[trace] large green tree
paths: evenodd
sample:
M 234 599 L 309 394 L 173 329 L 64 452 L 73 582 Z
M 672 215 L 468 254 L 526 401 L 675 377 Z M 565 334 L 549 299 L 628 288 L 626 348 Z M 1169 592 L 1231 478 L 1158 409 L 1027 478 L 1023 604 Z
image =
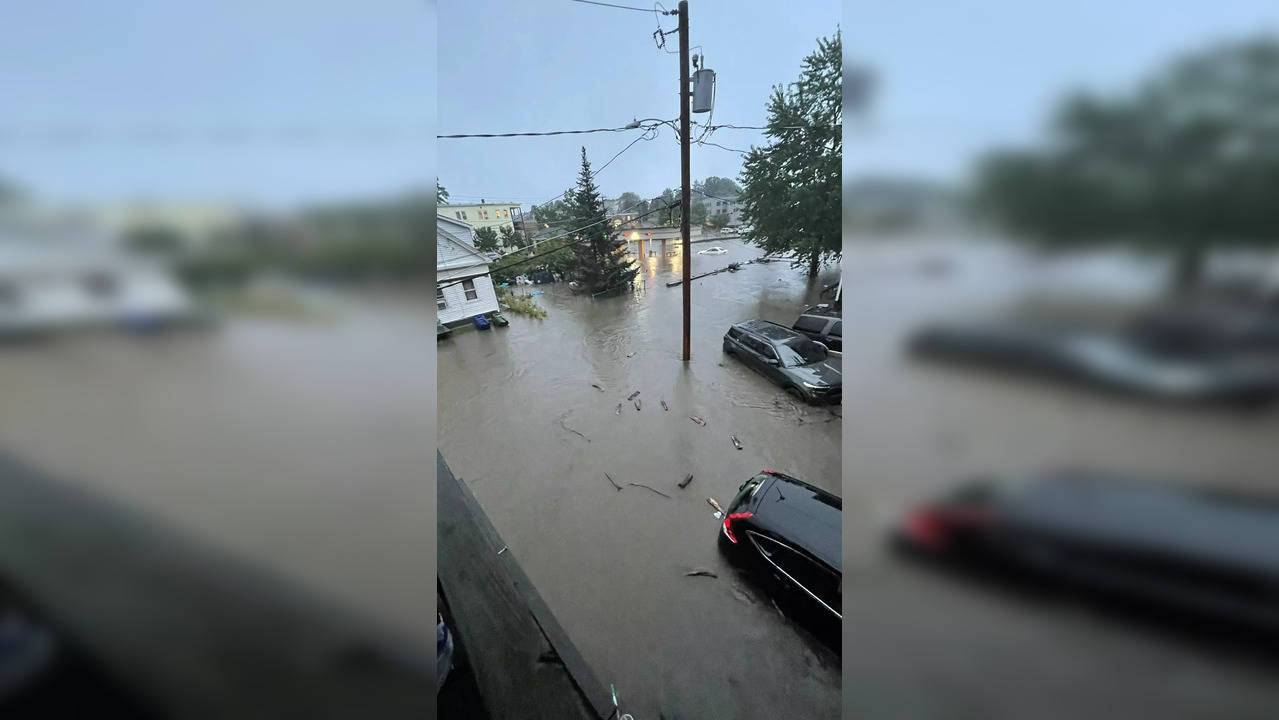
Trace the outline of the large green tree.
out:
M 704 181 L 694 182 L 693 187 L 695 191 L 700 191 L 712 197 L 728 199 L 735 199 L 743 190 L 733 179 L 714 176 L 709 176 Z
M 540 205 L 533 205 L 532 212 L 537 224 L 544 227 L 549 226 L 553 227 L 563 225 L 567 220 L 570 211 L 568 200 L 554 200 Z M 565 198 L 573 191 L 570 189 L 564 193 Z
M 619 197 L 618 207 L 619 211 L 626 211 L 630 208 L 630 212 L 638 213 L 643 211 L 637 207 L 642 201 L 641 197 L 637 194 L 632 192 L 624 192 Z
M 767 146 L 752 148 L 746 157 L 742 174 L 741 214 L 745 222 L 753 226 L 746 239 L 770 253 L 794 253 L 793 267 L 807 266 L 809 276 L 815 276 L 823 263 L 839 259 L 841 244 L 842 82 L 842 42 L 838 30 L 834 37 L 819 39 L 817 51 L 805 58 L 799 80 L 786 88 L 775 86 L 767 106 Z
M 500 252 L 500 245 L 498 233 L 491 227 L 482 227 L 474 230 L 474 243 L 476 248 L 482 252 L 486 252 L 495 253 Z
M 1167 253 L 1175 257 L 1174 289 L 1191 290 L 1200 282 L 1206 252 L 1221 246 L 1271 246 L 1279 244 L 1279 85 L 1279 40 L 1268 38 L 1223 43 L 1175 60 L 1127 93 L 1108 97 L 1078 92 L 1061 102 L 1047 142 L 1037 150 L 1001 150 L 988 155 L 977 168 L 977 205 L 1018 236 L 1059 248 L 1114 243 Z
M 437 177 L 437 187 L 436 200 L 438 205 L 448 204 L 449 194 L 446 188 L 440 184 Z
M 575 278 L 589 291 L 593 293 L 621 287 L 631 282 L 639 268 L 627 257 L 628 243 L 612 230 L 604 204 L 592 176 L 584 146 L 581 152 L 581 170 L 576 188 L 568 195 L 570 211 L 570 223 L 576 231 L 572 247 L 576 258 Z

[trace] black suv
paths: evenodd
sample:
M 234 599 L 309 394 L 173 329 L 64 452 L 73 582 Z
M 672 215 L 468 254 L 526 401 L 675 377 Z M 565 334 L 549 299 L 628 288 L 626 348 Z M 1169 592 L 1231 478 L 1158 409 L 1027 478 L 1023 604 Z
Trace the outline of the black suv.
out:
M 842 621 L 842 499 L 793 477 L 766 469 L 740 485 L 738 494 L 725 509 L 719 540 L 721 551 L 733 562 L 765 581 L 771 580 L 801 606 L 830 621 Z
M 827 310 L 812 309 L 802 314 L 793 325 L 792 329 L 826 345 L 830 350 L 842 352 L 842 319 L 838 313 Z
M 733 325 L 723 338 L 723 352 L 736 356 L 745 364 L 771 380 L 794 396 L 810 403 L 842 403 L 842 372 L 839 362 L 829 356 L 826 346 L 778 324 L 760 320 L 753 320 Z

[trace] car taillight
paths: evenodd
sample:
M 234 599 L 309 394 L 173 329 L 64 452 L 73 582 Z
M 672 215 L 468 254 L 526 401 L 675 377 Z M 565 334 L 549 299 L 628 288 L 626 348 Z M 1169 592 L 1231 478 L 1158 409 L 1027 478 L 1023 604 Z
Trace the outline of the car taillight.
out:
M 921 547 L 935 551 L 944 550 L 949 544 L 955 530 L 978 529 L 989 524 L 991 520 L 991 511 L 983 507 L 924 507 L 912 511 L 905 520 L 904 529 L 907 537 Z
M 732 530 L 732 521 L 740 519 L 744 519 L 752 517 L 754 513 L 748 512 L 744 512 L 728 514 L 724 519 L 723 524 L 724 531 L 729 540 L 735 544 L 738 542 Z

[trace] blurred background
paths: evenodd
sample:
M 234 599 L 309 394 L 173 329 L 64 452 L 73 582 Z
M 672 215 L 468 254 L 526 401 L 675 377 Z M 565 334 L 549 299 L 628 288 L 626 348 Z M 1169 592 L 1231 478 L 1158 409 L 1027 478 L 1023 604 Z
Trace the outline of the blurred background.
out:
M 435 4 L 393 1 L 376 7 L 291 1 L 279 3 L 132 3 L 128 7 L 62 2 L 8 6 L 0 15 L 7 30 L 0 72 L 4 111 L 0 121 L 0 587 L 0 716 L 55 711 L 83 717 L 64 690 L 89 684 L 136 716 L 230 717 L 340 717 L 428 709 L 430 674 L 425 661 L 434 557 L 433 470 L 434 354 L 423 294 L 433 271 Z
M 1279 13 L 1266 2 L 1225 2 L 1173 9 L 1154 3 L 1076 3 L 1056 8 L 992 1 L 918 7 L 846 5 L 844 203 L 844 320 L 859 331 L 846 353 L 845 578 L 855 607 L 845 625 L 844 699 L 858 716 L 931 717 L 1262 717 L 1276 705 L 1274 642 L 1279 595 L 1279 513 L 1275 512 L 1279 371 Z

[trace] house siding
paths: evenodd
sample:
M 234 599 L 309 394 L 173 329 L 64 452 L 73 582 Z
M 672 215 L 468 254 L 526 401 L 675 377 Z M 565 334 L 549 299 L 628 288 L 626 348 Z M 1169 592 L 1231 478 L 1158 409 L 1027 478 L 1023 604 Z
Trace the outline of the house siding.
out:
M 499 307 L 494 286 L 488 274 L 489 266 L 478 257 L 473 247 L 473 230 L 469 226 L 442 216 L 437 222 L 439 229 L 437 247 L 437 286 L 448 285 L 442 289 L 446 307 L 437 311 L 438 321 L 448 324 L 466 320 L 476 316 L 497 311 Z M 460 282 L 452 283 L 469 277 L 473 278 L 477 296 L 474 300 L 467 300 L 465 288 Z
M 466 300 L 464 286 L 460 283 L 442 288 L 447 307 L 438 310 L 438 319 L 446 324 L 497 311 L 499 307 L 494 286 L 488 276 L 474 277 L 477 298 L 473 300 Z M 481 272 L 487 271 L 485 267 L 473 267 L 466 270 Z M 440 276 L 441 284 L 448 284 L 456 281 Z M 458 273 L 458 277 L 465 277 L 473 272 Z

